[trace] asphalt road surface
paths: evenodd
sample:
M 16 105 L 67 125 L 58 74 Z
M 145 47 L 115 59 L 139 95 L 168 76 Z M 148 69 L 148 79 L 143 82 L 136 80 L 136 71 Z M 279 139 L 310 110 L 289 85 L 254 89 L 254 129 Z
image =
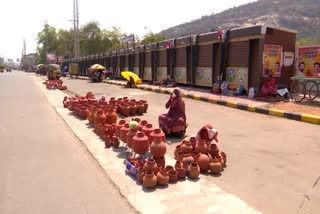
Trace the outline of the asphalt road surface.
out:
M 135 212 L 120 195 L 114 186 L 109 181 L 106 174 L 99 168 L 97 164 L 71 130 L 58 115 L 26 73 L 18 72 L 0 74 L 0 214 L 77 214 L 123 213 L 127 214 Z
M 219 130 L 219 143 L 228 156 L 228 166 L 219 178 L 207 175 L 206 179 L 218 185 L 226 191 L 237 196 L 262 212 L 271 214 L 280 213 L 320 213 L 320 182 L 316 182 L 320 175 L 320 126 L 296 121 L 248 112 L 185 98 L 186 110 L 189 126 L 187 130 L 187 135 L 194 134 L 203 124 L 211 124 Z M 68 87 L 70 95 L 78 94 L 83 95 L 90 90 L 98 96 L 104 95 L 108 98 L 112 96 L 117 97 L 128 96 L 135 99 L 146 99 L 149 104 L 149 110 L 143 117 L 156 126 L 159 114 L 167 112 L 164 106 L 169 96 L 162 94 L 136 89 L 126 89 L 120 86 L 102 83 L 91 83 L 85 80 L 73 80 L 64 77 L 64 82 Z M 168 154 L 173 155 L 174 147 L 181 139 L 175 139 L 169 138 Z

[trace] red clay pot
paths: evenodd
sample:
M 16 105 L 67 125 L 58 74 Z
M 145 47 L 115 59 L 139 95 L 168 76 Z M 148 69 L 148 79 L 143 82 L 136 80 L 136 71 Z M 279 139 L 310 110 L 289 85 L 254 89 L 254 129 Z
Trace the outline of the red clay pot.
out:
M 169 176 L 169 182 L 177 182 L 178 180 L 178 172 L 176 170 L 172 169 L 167 172 Z
M 117 125 L 116 123 L 115 132 L 116 136 L 119 137 L 120 137 L 120 130 L 122 126 L 126 123 L 126 120 L 123 120 L 123 119 L 119 121 Z
M 145 154 L 149 149 L 150 143 L 149 145 L 148 137 L 142 132 L 138 132 L 133 138 L 132 143 L 132 147 L 133 151 L 137 154 Z
M 126 142 L 129 148 L 132 148 L 132 141 L 133 137 L 137 134 L 138 130 L 139 129 L 130 129 L 128 133 L 126 135 Z
M 157 165 L 163 169 L 165 168 L 165 162 L 166 164 L 165 159 L 165 157 L 163 156 L 164 157 L 156 158 L 154 156 L 154 159 Z
M 188 170 L 188 177 L 192 179 L 195 179 L 199 177 L 200 173 L 200 169 L 199 165 L 195 162 L 193 162 L 189 165 Z
M 145 110 L 144 104 L 141 102 L 139 102 L 135 105 L 137 105 L 137 114 L 142 115 L 144 112 L 144 108 Z
M 130 131 L 129 125 L 130 124 L 126 123 L 121 127 L 120 132 L 120 138 L 125 144 L 126 142 L 126 136 L 129 131 Z
M 158 184 L 163 186 L 168 184 L 169 180 L 169 177 L 166 171 L 162 170 L 160 170 L 157 174 L 157 182 Z
M 106 114 L 106 124 L 113 124 L 117 122 L 117 120 L 118 116 L 114 110 L 115 109 L 109 109 Z
M 146 163 L 145 163 L 144 167 L 146 171 L 152 171 L 156 173 L 158 171 L 157 166 L 157 165 L 154 159 L 147 159 Z
M 160 158 L 164 156 L 166 152 L 167 148 L 166 149 L 166 145 L 162 140 L 162 138 L 158 137 L 156 137 L 153 142 L 152 142 L 150 147 L 150 151 L 154 158 Z
M 154 188 L 157 184 L 157 178 L 154 173 L 153 171 L 146 171 L 143 178 L 143 186 L 147 188 Z
M 204 154 L 208 153 L 208 147 L 206 142 L 204 141 L 200 141 L 196 143 L 195 147 L 195 151 L 197 152 L 204 153 Z
M 215 158 L 211 160 L 209 167 L 210 168 L 210 172 L 214 174 L 218 174 L 220 173 L 222 169 L 222 165 L 221 164 L 217 158 Z
M 192 142 L 184 141 L 181 148 L 184 153 L 187 154 L 192 152 L 193 151 L 193 147 L 191 143 Z
M 164 133 L 163 132 L 160 128 L 156 128 L 150 133 L 149 138 L 149 139 L 151 143 L 153 142 L 155 137 L 160 138 L 162 138 L 162 141 L 165 142 L 166 142 L 166 138 Z
M 142 131 L 142 128 L 149 123 L 145 120 L 141 120 L 139 123 L 138 128 L 139 131 Z
M 145 125 L 142 129 L 142 133 L 143 131 L 148 138 L 149 138 L 149 137 L 151 133 L 154 129 L 152 125 L 153 124 L 149 124 Z M 149 143 L 151 144 L 150 140 Z
M 104 125 L 106 121 L 106 116 L 101 108 L 99 108 L 96 112 L 94 118 L 94 123 L 95 125 L 100 124 Z
M 199 166 L 200 168 L 201 173 L 202 172 L 207 172 L 209 168 L 210 163 L 210 159 L 208 155 L 200 153 L 197 153 L 199 154 L 195 156 L 195 163 L 196 161 Z
M 213 158 L 218 155 L 219 155 L 219 150 L 216 144 L 212 144 L 209 146 L 209 150 L 208 151 L 212 158 Z

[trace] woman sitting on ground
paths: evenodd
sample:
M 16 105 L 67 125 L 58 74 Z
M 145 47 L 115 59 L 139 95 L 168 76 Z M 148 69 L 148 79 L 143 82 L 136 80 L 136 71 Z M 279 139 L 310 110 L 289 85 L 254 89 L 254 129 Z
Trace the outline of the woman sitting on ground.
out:
M 135 82 L 132 76 L 130 76 L 130 78 L 128 82 L 127 83 L 126 87 L 129 88 L 135 88 Z
M 182 99 L 182 94 L 181 89 L 177 87 L 173 90 L 174 96 L 170 95 L 170 98 L 166 104 L 166 108 L 169 108 L 168 114 L 164 114 L 160 115 L 158 120 L 159 122 L 159 127 L 168 135 L 170 135 L 174 133 L 183 134 L 185 133 L 186 127 L 185 103 Z

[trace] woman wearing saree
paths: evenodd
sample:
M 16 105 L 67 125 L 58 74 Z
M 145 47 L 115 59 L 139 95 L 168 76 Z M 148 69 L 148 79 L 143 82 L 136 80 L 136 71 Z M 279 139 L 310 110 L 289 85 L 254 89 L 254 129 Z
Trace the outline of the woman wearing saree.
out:
M 166 108 L 170 108 L 167 114 L 163 114 L 159 116 L 159 125 L 162 130 L 168 135 L 170 135 L 174 133 L 182 134 L 182 136 L 185 132 L 186 128 L 185 104 L 181 96 L 182 94 L 181 89 L 177 87 L 173 91 L 174 96 L 171 95 L 170 98 L 166 104 Z

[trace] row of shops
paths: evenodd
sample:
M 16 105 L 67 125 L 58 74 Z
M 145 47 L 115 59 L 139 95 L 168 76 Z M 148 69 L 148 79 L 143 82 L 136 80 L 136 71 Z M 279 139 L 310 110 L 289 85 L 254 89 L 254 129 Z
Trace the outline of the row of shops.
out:
M 64 64 L 74 63 L 78 65 L 78 69 L 79 75 L 87 75 L 87 69 L 93 64 L 97 63 L 105 66 L 107 70 L 113 72 L 115 78 L 121 78 L 120 72 L 128 70 L 135 72 L 139 77 L 145 81 L 161 81 L 169 75 L 179 84 L 204 87 L 210 87 L 220 79 L 228 81 L 230 86 L 235 88 L 242 84 L 247 89 L 250 87 L 260 88 L 265 79 L 271 75 L 276 78 L 279 84 L 289 85 L 290 79 L 294 74 L 294 59 L 296 36 L 296 32 L 292 30 L 261 25 L 257 25 L 248 27 L 228 30 L 221 32 L 212 32 L 172 39 L 165 41 L 138 46 L 132 48 L 116 50 L 98 54 L 64 60 Z

